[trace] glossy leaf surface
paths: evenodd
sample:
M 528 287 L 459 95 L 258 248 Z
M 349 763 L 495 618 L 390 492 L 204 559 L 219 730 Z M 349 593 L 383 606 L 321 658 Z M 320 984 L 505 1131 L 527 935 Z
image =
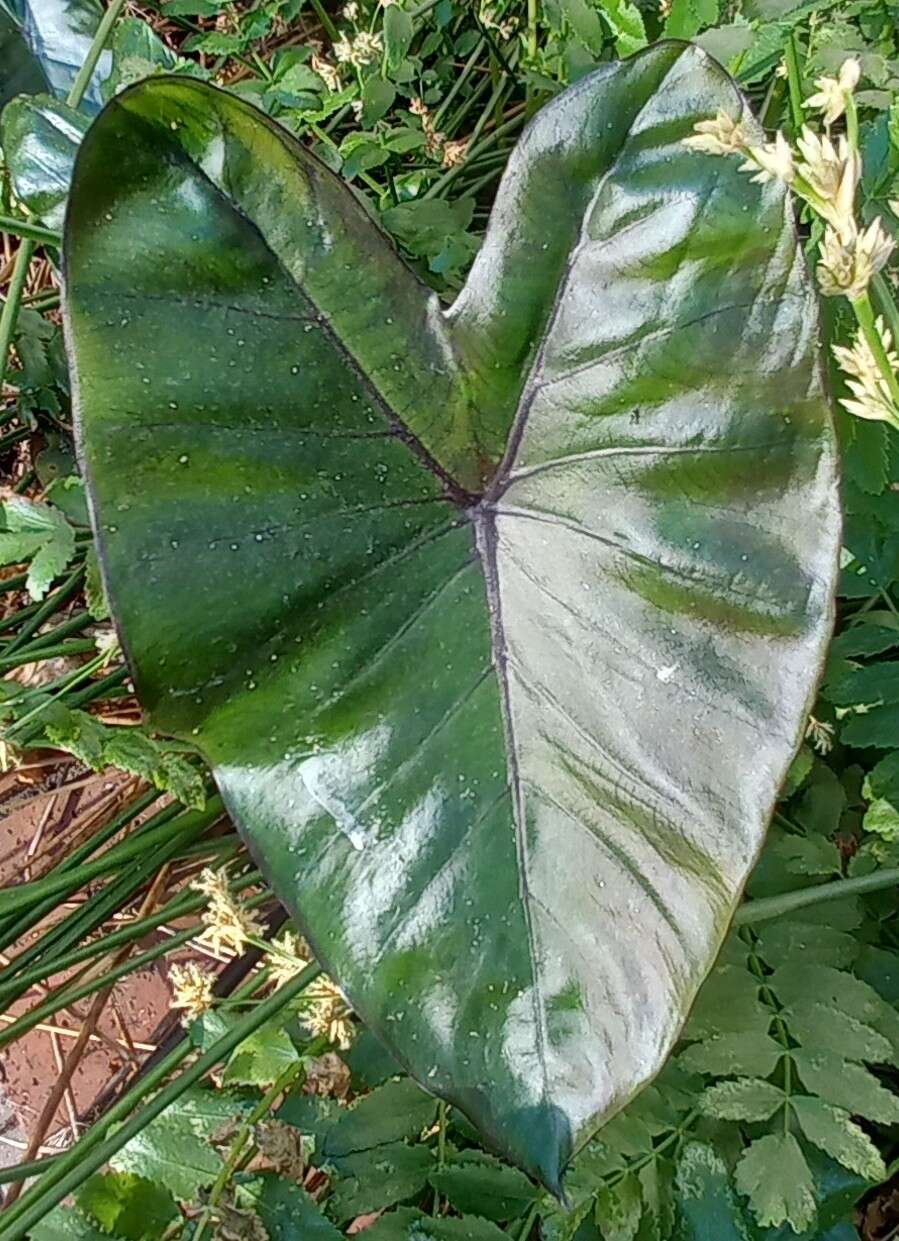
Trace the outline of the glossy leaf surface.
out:
M 502 1152 L 555 1188 L 574 1144 L 657 1072 L 726 930 L 802 728 L 829 628 L 838 533 L 833 444 L 816 361 L 816 308 L 783 191 L 681 146 L 696 120 L 743 104 L 725 73 L 698 50 L 669 42 L 583 79 L 540 112 L 513 153 L 467 287 L 446 313 L 406 267 L 348 188 L 270 121 L 239 100 L 187 79 L 158 78 L 118 95 L 87 134 L 77 161 L 66 234 L 66 312 L 85 466 L 109 595 L 144 705 L 157 728 L 195 741 L 212 762 L 225 800 L 266 874 L 356 1008 L 425 1087 L 455 1102 Z
M 49 90 L 58 100 L 66 97 L 87 55 L 103 12 L 103 6 L 96 0 L 0 0 L 0 105 L 19 93 Z M 101 103 L 100 83 L 109 71 L 111 60 L 109 53 L 103 53 L 82 102 L 82 111 L 95 112 Z
M 50 97 L 38 95 L 13 99 L 2 113 L 2 145 L 16 198 L 51 228 L 61 228 L 77 149 L 89 122 L 83 114 Z

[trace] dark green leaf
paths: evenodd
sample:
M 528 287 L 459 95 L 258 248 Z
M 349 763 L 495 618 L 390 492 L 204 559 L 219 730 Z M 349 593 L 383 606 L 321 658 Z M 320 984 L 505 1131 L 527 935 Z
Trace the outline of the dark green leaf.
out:
M 409 1078 L 402 1078 L 379 1087 L 361 1099 L 350 1109 L 342 1113 L 326 1135 L 322 1150 L 325 1158 L 334 1159 L 389 1143 L 416 1137 L 433 1122 L 436 1113 L 437 1103 L 433 1096 L 428 1095 Z
M 807 1050 L 828 1052 L 854 1060 L 869 1060 L 873 1062 L 886 1062 L 892 1058 L 892 1048 L 888 1039 L 872 1027 L 836 1007 L 813 1002 L 804 1003 L 782 1010 L 781 1016 L 787 1024 L 791 1036 Z
M 730 162 L 682 148 L 698 118 L 741 106 L 732 84 L 702 51 L 664 43 L 626 62 L 607 65 L 546 106 L 512 155 L 485 240 L 464 291 L 446 314 L 397 257 L 352 193 L 285 133 L 240 100 L 187 79 L 154 78 L 117 96 L 81 145 L 68 215 L 65 286 L 82 443 L 110 599 L 154 726 L 196 743 L 213 763 L 227 806 L 356 1010 L 429 1088 L 457 1104 L 518 1164 L 555 1188 L 575 1141 L 656 1073 L 709 966 L 758 849 L 776 793 L 801 735 L 828 627 L 838 528 L 832 440 L 817 371 L 814 300 L 781 186 L 756 186 Z
M 678 1160 L 676 1184 L 678 1214 L 675 1241 L 748 1241 L 748 1231 L 724 1162 L 711 1147 L 703 1143 L 689 1142 L 683 1147 Z
M 394 1143 L 347 1156 L 340 1161 L 340 1174 L 328 1203 L 328 1210 L 339 1225 L 360 1214 L 377 1211 L 414 1197 L 426 1184 L 434 1165 L 433 1155 L 424 1145 L 409 1146 L 403 1143 Z
M 389 82 L 377 76 L 367 78 L 362 93 L 362 112 L 361 116 L 362 124 L 368 127 L 373 125 L 384 116 L 393 105 L 396 95 L 395 87 Z
M 340 1241 L 341 1234 L 324 1216 L 316 1204 L 305 1190 L 279 1176 L 266 1174 L 261 1177 L 262 1186 L 255 1203 L 255 1210 L 267 1230 L 270 1241 Z
M 449 1217 L 432 1217 L 412 1208 L 400 1208 L 385 1214 L 365 1231 L 369 1234 L 367 1241 L 502 1241 L 508 1235 L 489 1220 L 471 1216 L 460 1219 Z
M 462 1214 L 470 1214 L 498 1221 L 505 1221 L 518 1217 L 535 1198 L 538 1191 L 521 1172 L 504 1164 L 484 1152 L 471 1150 L 462 1152 L 449 1161 L 445 1167 L 431 1173 L 430 1182 L 449 1202 L 452 1207 Z
M 389 69 L 395 70 L 403 60 L 409 48 L 414 32 L 412 17 L 400 4 L 392 4 L 384 8 L 384 42 Z
M 834 1106 L 868 1119 L 888 1124 L 899 1122 L 899 1098 L 879 1083 L 876 1077 L 860 1064 L 852 1063 L 831 1052 L 820 1050 L 795 1050 L 792 1056 L 802 1082 L 807 1089 Z
M 746 1032 L 720 1034 L 702 1042 L 693 1044 L 680 1055 L 679 1061 L 688 1071 L 721 1076 L 734 1075 L 756 1077 L 769 1077 L 783 1053 L 784 1048 L 768 1035 L 750 1031 Z

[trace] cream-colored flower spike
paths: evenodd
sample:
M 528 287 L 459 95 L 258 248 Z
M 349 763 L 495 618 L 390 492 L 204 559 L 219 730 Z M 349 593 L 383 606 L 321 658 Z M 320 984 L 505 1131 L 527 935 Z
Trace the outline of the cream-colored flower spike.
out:
M 862 233 L 841 231 L 828 226 L 819 253 L 819 261 L 816 272 L 820 289 L 825 296 L 845 296 L 854 301 L 865 293 L 872 277 L 885 266 L 894 247 L 894 242 L 884 233 L 879 217 Z
M 772 180 L 779 180 L 789 185 L 794 180 L 794 167 L 793 152 L 782 133 L 778 131 L 773 142 L 760 147 L 748 147 L 749 159 L 739 167 L 741 171 L 753 172 L 752 181 L 762 183 Z
M 183 965 L 173 964 L 169 971 L 169 978 L 173 988 L 172 1007 L 183 1010 L 183 1023 L 188 1024 L 209 1010 L 213 1003 L 214 976 L 191 961 Z
M 892 401 L 887 382 L 863 334 L 859 331 L 851 348 L 837 345 L 832 346 L 832 350 L 841 368 L 847 376 L 847 386 L 853 394 L 853 398 L 842 398 L 840 403 L 851 413 L 866 420 L 885 421 L 895 426 L 899 425 L 899 413 Z M 893 348 L 892 336 L 880 316 L 875 323 L 875 329 L 879 336 L 889 365 L 895 374 L 899 371 L 899 357 Z
M 855 231 L 854 206 L 857 187 L 861 172 L 861 159 L 858 153 L 851 149 L 845 138 L 841 135 L 836 149 L 828 136 L 818 136 L 808 126 L 804 126 L 796 144 L 804 160 L 796 168 L 796 175 L 807 183 L 815 197 L 813 206 L 847 241 Z
M 741 122 L 732 118 L 725 110 L 719 110 L 713 120 L 702 121 L 695 124 L 693 134 L 683 140 L 683 145 L 695 150 L 714 155 L 727 155 L 745 151 L 747 144 L 747 136 Z
M 805 101 L 808 107 L 822 111 L 824 124 L 829 126 L 841 116 L 846 109 L 849 98 L 857 85 L 860 78 L 861 69 L 858 60 L 851 57 L 844 61 L 836 78 L 825 76 L 814 80 L 818 91 Z

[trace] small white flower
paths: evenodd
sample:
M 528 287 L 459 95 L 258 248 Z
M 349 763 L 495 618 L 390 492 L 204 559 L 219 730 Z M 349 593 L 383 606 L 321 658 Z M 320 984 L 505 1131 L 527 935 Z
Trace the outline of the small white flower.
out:
M 371 33 L 361 30 L 352 40 L 349 58 L 355 66 L 360 67 L 370 64 L 378 60 L 383 51 L 382 37 L 380 32 Z
M 741 167 L 741 171 L 753 172 L 752 181 L 762 183 L 772 180 L 779 180 L 789 185 L 794 177 L 794 169 L 793 152 L 782 133 L 778 131 L 773 142 L 760 147 L 748 147 L 749 158 Z
M 828 226 L 819 253 L 819 261 L 816 272 L 822 293 L 826 296 L 845 296 L 854 301 L 864 294 L 873 276 L 886 265 L 895 244 L 884 232 L 879 217 L 862 233 L 841 231 Z
M 844 61 L 836 78 L 826 76 L 816 79 L 815 85 L 819 90 L 805 101 L 808 107 L 822 111 L 824 124 L 829 126 L 842 115 L 846 108 L 848 100 L 858 83 L 861 71 L 859 61 L 851 57 Z
M 351 1 L 343 6 L 342 15 L 345 20 L 352 22 L 356 22 L 359 16 L 359 6 L 356 0 L 349 0 Z
M 854 202 L 861 171 L 861 159 L 857 152 L 851 150 L 845 138 L 841 136 L 836 149 L 828 136 L 819 136 L 805 125 L 796 143 L 804 161 L 796 167 L 796 175 L 807 184 L 813 196 L 813 206 L 836 230 L 848 238 L 854 231 Z
M 899 411 L 895 407 L 890 394 L 889 386 L 867 341 L 859 330 L 851 348 L 837 345 L 832 346 L 833 353 L 846 376 L 846 384 L 852 394 L 852 398 L 841 398 L 841 404 L 851 413 L 866 420 L 885 421 L 899 426 Z M 877 318 L 875 325 L 889 365 L 894 373 L 899 373 L 899 355 L 895 352 L 891 333 L 885 326 L 882 318 Z
M 345 36 L 333 43 L 333 51 L 335 59 L 340 63 L 348 63 L 352 61 L 353 57 L 353 45 Z
M 683 140 L 683 145 L 694 150 L 715 155 L 727 155 L 743 151 L 747 144 L 746 134 L 740 121 L 733 118 L 721 108 L 714 119 L 702 121 L 695 124 L 693 134 Z
M 214 976 L 191 961 L 183 965 L 173 964 L 169 971 L 169 979 L 173 988 L 172 1007 L 183 1010 L 183 1023 L 188 1024 L 202 1015 L 211 1008 L 214 998 L 213 994 Z

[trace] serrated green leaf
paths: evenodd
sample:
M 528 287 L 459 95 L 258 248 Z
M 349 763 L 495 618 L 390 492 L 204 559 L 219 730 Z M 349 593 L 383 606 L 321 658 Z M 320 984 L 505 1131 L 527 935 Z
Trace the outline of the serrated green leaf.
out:
M 793 1059 L 803 1084 L 810 1093 L 816 1094 L 829 1103 L 870 1120 L 888 1124 L 899 1122 L 899 1098 L 888 1090 L 863 1066 L 822 1050 L 797 1050 L 793 1051 Z
M 68 565 L 75 551 L 75 536 L 73 528 L 62 517 L 54 534 L 43 542 L 31 559 L 26 584 L 29 593 L 34 600 L 38 601 L 44 598 L 56 578 L 62 574 Z
M 501 1222 L 517 1218 L 536 1197 L 539 1192 L 523 1173 L 502 1163 L 494 1157 L 481 1151 L 467 1150 L 458 1154 L 441 1169 L 437 1169 L 430 1175 L 430 1183 L 460 1214 L 477 1216 Z
M 815 302 L 780 184 L 756 185 L 730 160 L 712 159 L 681 145 L 699 119 L 740 105 L 731 82 L 705 53 L 669 42 L 603 68 L 545 106 L 510 159 L 483 247 L 459 300 L 446 313 L 397 256 L 352 192 L 274 123 L 231 94 L 182 78 L 156 77 L 117 95 L 81 145 L 67 219 L 65 298 L 84 457 L 110 597 L 153 726 L 196 743 L 213 762 L 225 800 L 280 896 L 302 915 L 358 1012 L 431 1090 L 462 1106 L 507 1155 L 555 1189 L 573 1145 L 657 1072 L 728 924 L 801 730 L 828 631 L 839 520 L 833 436 L 818 372 Z M 344 136 L 347 174 L 391 153 Z M 721 375 L 740 373 L 736 404 Z
M 876 655 L 899 646 L 899 626 L 888 626 L 881 624 L 864 623 L 846 629 L 837 636 L 832 643 L 831 652 L 832 657 L 841 658 Z
M 471 1216 L 459 1219 L 442 1216 L 430 1216 L 412 1208 L 400 1208 L 383 1215 L 365 1231 L 370 1234 L 369 1241 L 501 1241 L 508 1236 L 489 1220 Z
M 180 1215 L 171 1193 L 163 1184 L 132 1173 L 122 1172 L 95 1173 L 84 1183 L 77 1195 L 78 1207 L 89 1217 L 94 1219 L 104 1232 L 131 1241 L 157 1241 L 171 1222 Z
M 866 811 L 863 820 L 863 827 L 865 831 L 870 832 L 889 842 L 899 841 L 899 808 L 892 801 L 885 798 L 876 798 L 871 802 Z
M 886 798 L 895 804 L 899 801 L 899 749 L 880 759 L 866 777 L 863 786 L 863 794 L 866 799 Z
M 719 1034 L 699 1043 L 693 1044 L 680 1054 L 679 1061 L 688 1071 L 719 1076 L 733 1075 L 764 1078 L 771 1075 L 785 1049 L 768 1035 L 749 1032 Z
M 166 1186 L 176 1199 L 189 1202 L 203 1188 L 212 1184 L 222 1167 L 221 1155 L 211 1143 L 211 1137 L 227 1123 L 247 1110 L 251 1104 L 227 1091 L 190 1088 L 111 1158 L 110 1163 L 114 1170 L 133 1173 Z
M 823 925 L 803 922 L 801 913 L 795 918 L 774 920 L 760 927 L 756 950 L 760 956 L 772 969 L 800 958 L 805 961 L 833 966 L 839 968 L 848 966 L 853 962 L 858 952 L 858 942 L 852 935 Z
M 260 1027 L 240 1044 L 231 1055 L 221 1078 L 225 1085 L 267 1086 L 273 1083 L 287 1070 L 299 1061 L 300 1055 L 278 1019 Z
M 768 1119 L 783 1105 L 785 1098 L 783 1091 L 777 1086 L 758 1078 L 740 1078 L 732 1081 L 722 1081 L 708 1088 L 701 1097 L 698 1105 L 705 1114 L 719 1119 L 730 1120 L 761 1121 Z
M 414 1197 L 426 1184 L 434 1166 L 434 1159 L 429 1149 L 421 1145 L 411 1146 L 398 1142 L 341 1157 L 339 1161 L 340 1175 L 336 1182 L 334 1191 L 328 1200 L 328 1212 L 339 1225 L 358 1215 L 383 1209 Z
M 289 1094 L 275 1114 L 277 1119 L 295 1127 L 303 1134 L 316 1138 L 316 1150 L 320 1153 L 322 1139 L 343 1113 L 343 1108 L 334 1100 L 317 1094 Z
M 68 1205 L 55 1208 L 30 1229 L 29 1235 L 30 1241 L 109 1241 L 109 1235 L 100 1229 L 80 1212 Z
M 750 1206 L 760 1225 L 764 1227 L 789 1223 L 795 1232 L 801 1232 L 812 1225 L 816 1216 L 813 1178 L 807 1162 L 795 1137 L 791 1134 L 770 1134 L 757 1139 L 746 1148 L 737 1165 L 735 1179 L 737 1190 L 748 1197 Z
M 678 1158 L 676 1180 L 678 1219 L 675 1241 L 749 1241 L 748 1232 L 742 1212 L 731 1184 L 727 1166 L 713 1148 L 704 1143 L 688 1142 L 683 1147 Z
M 849 1113 L 818 1098 L 795 1096 L 792 1100 L 792 1106 L 805 1136 L 813 1143 L 846 1167 L 874 1182 L 884 1179 L 886 1175 L 885 1165 L 877 1149 L 861 1128 L 851 1120 Z
M 771 1022 L 771 1013 L 759 1000 L 759 980 L 739 965 L 727 964 L 714 969 L 700 991 L 686 1027 L 685 1036 L 692 1039 L 717 1036 L 724 1033 L 767 1033 Z
M 56 577 L 63 572 L 74 554 L 75 546 L 74 530 L 59 509 L 15 495 L 2 506 L 7 530 L 0 534 L 0 563 L 7 564 L 31 557 L 26 584 L 28 590 L 34 600 L 42 600 Z
M 273 1174 L 263 1174 L 259 1179 L 262 1187 L 255 1196 L 255 1209 L 267 1232 L 270 1241 L 340 1241 L 341 1234 L 323 1214 L 316 1203 L 302 1187 Z
M 349 1109 L 342 1112 L 326 1135 L 322 1149 L 325 1158 L 335 1160 L 356 1152 L 366 1151 L 382 1145 L 416 1137 L 435 1120 L 437 1100 L 426 1093 L 409 1077 L 385 1083 L 362 1098 Z
M 611 1185 L 602 1185 L 596 1197 L 596 1220 L 604 1241 L 634 1241 L 639 1230 L 643 1212 L 643 1197 L 640 1182 L 636 1174 L 629 1172 Z
M 791 1036 L 809 1052 L 827 1052 L 853 1060 L 879 1062 L 889 1062 L 893 1054 L 890 1042 L 883 1034 L 836 1007 L 813 1002 L 800 1004 L 783 1009 L 780 1016 L 786 1022 Z
M 769 981 L 780 1002 L 786 1007 L 797 1007 L 807 1003 L 821 1003 L 850 1013 L 859 1020 L 872 1026 L 889 1039 L 895 1054 L 899 1054 L 899 1014 L 879 996 L 872 987 L 846 972 L 821 965 L 797 962 L 778 967 Z

